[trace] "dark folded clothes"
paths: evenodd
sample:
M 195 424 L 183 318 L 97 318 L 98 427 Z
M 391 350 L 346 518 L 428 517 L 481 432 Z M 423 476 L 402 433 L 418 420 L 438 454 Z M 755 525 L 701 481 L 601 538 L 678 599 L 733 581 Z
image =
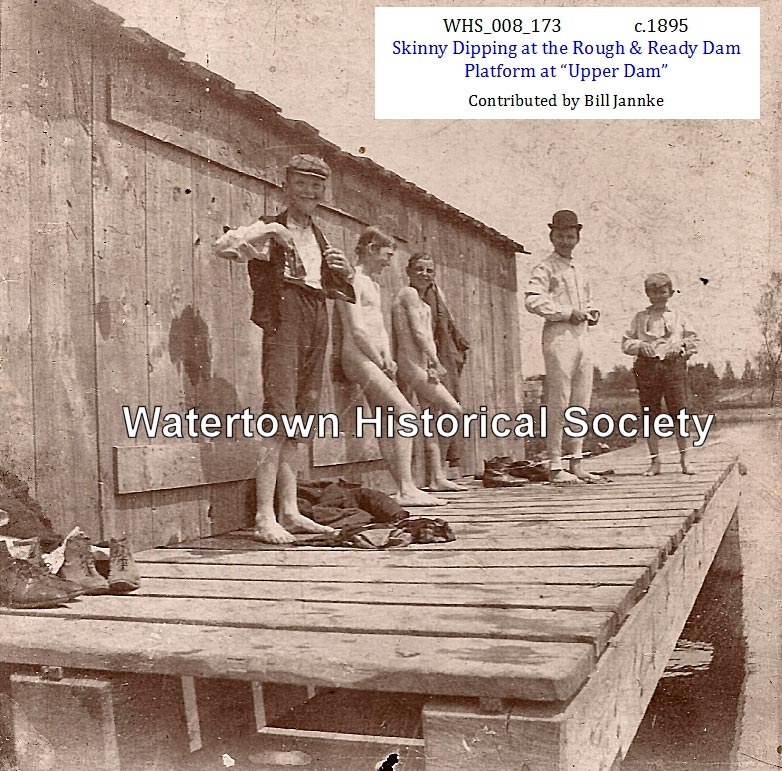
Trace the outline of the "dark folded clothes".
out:
M 63 536 L 57 535 L 48 524 L 48 520 L 39 515 L 34 506 L 8 490 L 0 488 L 0 535 L 24 539 L 31 538 L 38 538 L 43 550 L 48 551 L 60 544 Z
M 483 487 L 503 487 L 522 486 L 526 481 L 533 482 L 543 482 L 548 480 L 548 473 L 542 463 L 525 460 L 515 460 L 509 456 L 497 456 L 484 462 L 484 472 L 482 477 Z M 519 480 L 515 484 L 514 480 Z
M 440 518 L 409 518 L 392 525 L 380 523 L 364 525 L 352 525 L 343 527 L 334 534 L 299 540 L 299 545 L 370 549 L 377 550 L 381 549 L 400 548 L 413 544 L 444 543 L 454 541 L 455 536 L 449 524 Z
M 319 523 L 338 528 L 346 526 L 360 526 L 372 523 L 395 523 L 408 517 L 409 513 L 388 495 L 380 491 L 341 479 L 336 481 L 298 482 L 297 495 L 300 513 Z

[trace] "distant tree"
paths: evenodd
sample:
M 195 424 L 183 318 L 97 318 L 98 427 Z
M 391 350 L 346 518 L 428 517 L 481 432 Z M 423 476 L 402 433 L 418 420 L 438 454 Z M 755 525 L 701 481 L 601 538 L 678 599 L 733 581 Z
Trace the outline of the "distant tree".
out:
M 755 385 L 757 379 L 756 372 L 750 360 L 746 358 L 743 373 L 740 380 L 742 386 L 751 386 Z
M 691 394 L 696 403 L 698 409 L 711 409 L 714 405 L 720 384 L 720 380 L 713 365 L 699 363 L 688 368 L 688 381 Z
M 593 370 L 593 391 L 598 392 L 600 391 L 603 385 L 603 376 L 601 371 L 599 367 L 595 366 Z
M 738 384 L 738 379 L 735 374 L 732 365 L 730 361 L 726 361 L 725 369 L 720 381 L 720 384 L 723 389 L 730 389 L 735 388 Z
M 603 378 L 604 390 L 608 393 L 612 393 L 617 394 L 630 392 L 636 387 L 634 375 L 628 367 L 621 365 L 617 365 Z
M 772 271 L 755 310 L 758 320 L 763 341 L 759 354 L 759 373 L 763 383 L 769 388 L 770 396 L 770 404 L 774 404 L 779 380 L 782 375 L 782 271 Z

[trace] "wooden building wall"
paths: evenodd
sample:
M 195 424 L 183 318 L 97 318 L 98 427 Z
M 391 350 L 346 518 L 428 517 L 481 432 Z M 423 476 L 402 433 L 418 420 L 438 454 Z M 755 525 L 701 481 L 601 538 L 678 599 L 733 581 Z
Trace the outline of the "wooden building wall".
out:
M 0 0 L 0 207 L 0 255 L 0 461 L 26 479 L 61 531 L 78 524 L 96 539 L 128 531 L 138 549 L 247 524 L 253 499 L 251 446 L 246 442 L 128 439 L 121 408 L 160 405 L 164 411 L 225 413 L 262 407 L 261 332 L 249 322 L 250 294 L 245 268 L 213 258 L 211 245 L 227 224 L 241 224 L 280 210 L 284 162 L 296 151 L 322 155 L 334 169 L 328 199 L 320 217 L 327 239 L 351 253 L 365 224 L 379 223 L 398 237 L 399 250 L 382 283 L 387 315 L 395 292 L 405 284 L 404 266 L 411 251 L 424 248 L 436 257 L 440 281 L 454 315 L 472 344 L 463 379 L 464 407 L 512 410 L 520 407 L 520 372 L 513 244 L 372 163 L 347 156 L 305 124 L 284 119 L 263 98 L 241 92 L 137 30 L 123 30 L 117 17 L 82 0 Z M 311 474 L 360 478 L 382 487 L 387 480 L 374 441 L 316 441 L 307 452 Z M 470 471 L 496 452 L 522 453 L 519 442 L 487 439 L 468 443 L 464 467 Z M 323 410 L 347 409 L 359 396 L 337 377 L 326 378 Z

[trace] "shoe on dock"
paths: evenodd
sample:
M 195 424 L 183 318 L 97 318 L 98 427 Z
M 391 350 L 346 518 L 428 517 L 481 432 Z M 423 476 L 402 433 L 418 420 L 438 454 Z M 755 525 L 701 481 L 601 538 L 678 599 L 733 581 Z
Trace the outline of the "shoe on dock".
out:
M 37 608 L 51 608 L 59 606 L 84 593 L 79 585 L 50 573 L 46 566 L 34 559 L 32 560 L 12 557 L 6 543 L 0 541 L 0 605 L 14 609 Z
M 97 595 L 109 593 L 109 583 L 96 569 L 94 557 L 91 552 L 91 546 L 90 539 L 83 533 L 79 531 L 68 536 L 65 542 L 64 559 L 62 566 L 59 571 L 59 576 L 74 582 L 80 586 L 86 595 Z
M 140 586 L 140 575 L 132 555 L 129 539 L 125 537 L 118 539 L 110 539 L 110 549 L 108 582 L 109 590 L 112 594 L 125 594 L 137 590 Z

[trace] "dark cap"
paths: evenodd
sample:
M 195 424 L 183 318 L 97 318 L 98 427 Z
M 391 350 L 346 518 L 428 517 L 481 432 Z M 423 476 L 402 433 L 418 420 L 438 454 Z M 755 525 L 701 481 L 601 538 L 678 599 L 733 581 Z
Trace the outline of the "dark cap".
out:
M 320 158 L 312 155 L 304 154 L 299 154 L 290 158 L 286 165 L 286 173 L 291 172 L 313 176 L 323 179 L 328 179 L 331 173 L 329 166 Z
M 572 210 L 560 210 L 553 215 L 552 222 L 548 225 L 550 229 L 557 229 L 576 228 L 580 231 L 582 226 L 578 221 L 577 215 Z

